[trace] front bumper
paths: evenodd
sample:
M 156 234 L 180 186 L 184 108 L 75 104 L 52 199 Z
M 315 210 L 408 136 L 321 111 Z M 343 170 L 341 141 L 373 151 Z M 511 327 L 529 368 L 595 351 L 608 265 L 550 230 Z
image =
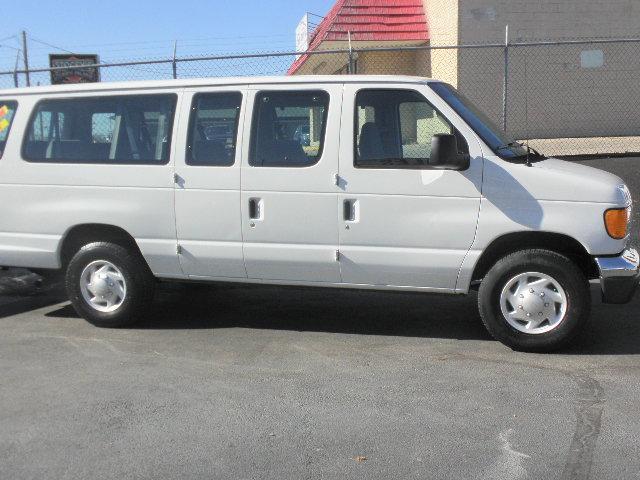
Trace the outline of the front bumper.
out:
M 603 303 L 620 304 L 628 303 L 632 298 L 636 290 L 640 276 L 640 258 L 636 249 L 628 249 L 618 256 L 612 257 L 596 257 L 595 261 L 599 269 Z

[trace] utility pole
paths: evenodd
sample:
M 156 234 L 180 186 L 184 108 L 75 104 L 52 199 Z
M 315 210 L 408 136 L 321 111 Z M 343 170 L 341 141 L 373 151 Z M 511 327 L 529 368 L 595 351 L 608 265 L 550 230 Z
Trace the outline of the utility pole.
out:
M 27 38 L 26 31 L 22 30 L 23 58 L 25 71 L 26 85 L 26 86 L 30 86 L 30 79 L 29 70 L 28 57 L 27 42 Z

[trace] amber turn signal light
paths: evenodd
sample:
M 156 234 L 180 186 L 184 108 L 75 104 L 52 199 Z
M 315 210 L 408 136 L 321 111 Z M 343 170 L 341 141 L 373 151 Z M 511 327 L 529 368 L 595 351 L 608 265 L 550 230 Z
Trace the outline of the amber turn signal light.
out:
M 624 208 L 620 209 L 610 209 L 605 212 L 604 219 L 606 229 L 609 236 L 615 239 L 622 239 L 626 237 L 629 218 L 630 216 L 630 208 Z

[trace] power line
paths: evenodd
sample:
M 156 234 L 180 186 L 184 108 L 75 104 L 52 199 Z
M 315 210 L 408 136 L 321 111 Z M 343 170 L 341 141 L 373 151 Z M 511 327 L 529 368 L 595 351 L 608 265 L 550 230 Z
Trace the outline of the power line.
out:
M 20 51 L 22 49 L 12 46 L 8 45 L 4 45 L 0 44 L 0 48 L 8 48 L 16 51 Z
M 194 43 L 222 40 L 227 40 L 231 43 L 240 40 L 264 39 L 269 38 L 283 38 L 290 37 L 290 34 L 274 34 L 270 35 L 258 35 L 236 36 L 214 37 L 187 38 L 181 39 L 142 41 L 120 42 L 105 43 L 83 44 L 77 44 L 69 45 L 74 48 L 97 47 L 122 46 L 127 45 L 149 45 L 156 44 L 160 46 L 172 44 L 172 42 L 177 40 L 179 44 L 187 45 Z M 153 47 L 144 47 L 148 49 Z
M 77 53 L 61 47 L 54 45 L 50 43 L 36 38 L 32 36 L 29 37 L 33 41 L 57 50 L 73 55 Z M 149 73 L 158 73 L 143 67 L 132 66 L 131 68 L 136 68 L 141 71 L 145 71 Z M 110 62 L 104 60 L 100 60 L 99 63 L 106 64 Z
M 32 42 L 34 42 L 39 43 L 48 47 L 65 52 L 65 53 L 74 54 L 75 52 L 70 51 L 61 47 L 56 46 L 44 41 L 38 39 L 32 36 L 29 37 Z

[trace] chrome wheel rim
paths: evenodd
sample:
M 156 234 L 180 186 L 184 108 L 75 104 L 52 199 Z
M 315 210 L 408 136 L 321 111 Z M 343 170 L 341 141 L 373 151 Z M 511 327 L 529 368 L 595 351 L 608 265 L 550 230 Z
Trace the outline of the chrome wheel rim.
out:
M 127 291 L 126 282 L 122 273 L 114 264 L 105 260 L 96 260 L 87 265 L 82 272 L 80 278 L 80 287 L 83 298 L 90 307 L 100 312 L 107 313 L 112 312 L 120 308 L 126 299 Z
M 523 333 L 536 335 L 545 333 L 555 329 L 561 324 L 565 317 L 568 302 L 566 294 L 559 282 L 549 275 L 536 272 L 526 272 L 515 276 L 506 283 L 500 295 L 500 305 L 503 316 L 511 327 Z

